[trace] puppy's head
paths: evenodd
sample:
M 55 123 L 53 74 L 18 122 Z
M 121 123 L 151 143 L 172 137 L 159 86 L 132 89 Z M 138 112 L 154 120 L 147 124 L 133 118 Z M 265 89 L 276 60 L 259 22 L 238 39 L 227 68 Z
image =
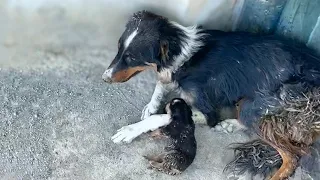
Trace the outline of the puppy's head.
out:
M 166 106 L 166 112 L 172 116 L 177 116 L 182 117 L 178 119 L 181 119 L 186 124 L 194 123 L 193 122 L 192 118 L 191 120 L 192 115 L 192 111 L 191 108 L 183 99 L 179 98 L 173 98 Z
M 141 11 L 134 14 L 127 23 L 126 28 L 118 42 L 118 51 L 116 56 L 102 76 L 103 80 L 108 83 L 119 82 L 124 82 L 130 79 L 130 78 L 148 68 L 152 68 L 159 69 L 168 63 L 169 56 L 180 53 L 180 52 L 171 51 L 168 49 L 173 49 L 180 43 L 174 39 L 178 37 L 179 29 L 170 23 L 167 18 L 145 11 Z

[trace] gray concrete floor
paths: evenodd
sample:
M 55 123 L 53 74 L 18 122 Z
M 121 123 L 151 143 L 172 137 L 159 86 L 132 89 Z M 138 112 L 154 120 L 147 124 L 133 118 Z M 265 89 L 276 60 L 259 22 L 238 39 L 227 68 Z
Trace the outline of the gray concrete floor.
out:
M 222 179 L 222 171 L 224 166 L 230 159 L 232 152 L 225 149 L 229 143 L 242 141 L 245 139 L 239 134 L 226 135 L 213 132 L 208 127 L 197 125 L 196 134 L 199 146 L 198 154 L 194 163 L 182 176 L 173 178 L 163 174 L 146 169 L 147 163 L 141 155 L 161 152 L 165 144 L 165 141 L 152 141 L 145 134 L 128 145 L 118 145 L 111 142 L 110 137 L 122 126 L 138 121 L 143 107 L 149 100 L 155 84 L 155 75 L 151 72 L 144 72 L 126 83 L 111 85 L 104 83 L 101 79 L 101 75 L 112 59 L 115 54 L 116 43 L 121 31 L 108 26 L 108 21 L 98 21 L 77 20 L 59 17 L 59 9 L 46 9 L 39 12 L 32 18 L 24 18 L 17 16 L 8 16 L 3 12 L 0 20 L 6 27 L 2 28 L 0 39 L 0 128 L 0 178 L 5 179 L 121 179 Z M 124 27 L 125 19 L 117 19 Z
M 104 179 L 117 180 L 132 179 L 147 180 L 152 179 L 217 180 L 225 178 L 222 171 L 227 162 L 232 158 L 233 151 L 227 149 L 228 144 L 236 142 L 242 142 L 247 139 L 243 133 L 226 134 L 215 132 L 205 126 L 197 125 L 196 130 L 196 136 L 198 143 L 198 153 L 194 162 L 182 176 L 173 177 L 146 169 L 147 163 L 142 156 L 148 154 L 161 152 L 166 141 L 154 141 L 143 135 L 135 140 L 131 144 L 119 145 L 112 143 L 110 137 L 122 126 L 139 121 L 140 114 L 143 107 L 149 100 L 155 84 L 155 78 L 153 72 L 144 72 L 126 83 L 110 85 L 102 82 L 101 75 L 115 54 L 116 43 L 122 29 L 109 27 L 110 21 L 117 21 L 123 28 L 125 19 L 96 19 L 84 18 L 80 19 L 64 18 L 61 14 L 64 10 L 52 8 L 39 11 L 31 18 L 24 18 L 17 15 L 9 16 L 4 12 L 0 12 L 0 22 L 6 26 L 1 27 L 0 40 L 0 179 Z

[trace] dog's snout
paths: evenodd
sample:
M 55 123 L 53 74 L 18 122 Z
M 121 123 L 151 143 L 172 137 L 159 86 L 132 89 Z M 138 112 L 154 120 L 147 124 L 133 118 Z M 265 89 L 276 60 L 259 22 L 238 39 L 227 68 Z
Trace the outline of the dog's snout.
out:
M 112 75 L 111 77 L 112 73 L 112 69 L 108 69 L 103 73 L 102 78 L 103 80 L 108 83 L 112 83 Z
M 110 78 L 106 78 L 102 76 L 102 79 L 107 83 L 112 83 L 112 79 Z

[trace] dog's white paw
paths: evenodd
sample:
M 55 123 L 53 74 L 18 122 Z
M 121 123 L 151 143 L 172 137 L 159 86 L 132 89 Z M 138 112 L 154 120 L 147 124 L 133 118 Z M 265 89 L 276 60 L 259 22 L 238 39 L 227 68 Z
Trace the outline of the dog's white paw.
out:
M 141 120 L 143 120 L 147 118 L 156 113 L 160 104 L 149 102 L 151 103 L 149 103 L 144 107 L 142 111 Z
M 111 137 L 111 140 L 115 143 L 119 143 L 123 142 L 127 143 L 131 143 L 133 139 L 134 139 L 143 133 L 143 131 L 139 128 L 140 127 L 135 125 L 137 124 L 133 124 L 131 125 L 125 126 L 118 130 L 116 131 L 118 131 L 115 135 Z
M 214 130 L 218 132 L 231 133 L 235 132 L 244 128 L 244 126 L 240 124 L 238 120 L 236 119 L 228 119 L 226 120 L 225 120 L 221 122 L 214 127 L 213 126 L 213 130 Z

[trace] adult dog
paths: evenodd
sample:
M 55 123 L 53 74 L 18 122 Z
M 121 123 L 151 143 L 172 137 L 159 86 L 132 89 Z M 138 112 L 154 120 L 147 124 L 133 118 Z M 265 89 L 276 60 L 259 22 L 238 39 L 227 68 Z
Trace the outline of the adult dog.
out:
M 205 115 L 208 125 L 213 127 L 222 121 L 219 113 L 222 108 L 228 107 L 233 108 L 238 101 L 242 99 L 238 120 L 248 128 L 254 127 L 260 117 L 268 113 L 275 104 L 267 104 L 265 99 L 271 99 L 279 95 L 278 90 L 285 84 L 302 83 L 309 87 L 320 86 L 320 59 L 309 49 L 303 45 L 282 39 L 273 35 L 261 35 L 242 32 L 224 32 L 216 30 L 206 30 L 197 26 L 185 27 L 164 17 L 145 11 L 141 11 L 134 14 L 127 23 L 126 28 L 118 42 L 118 52 L 115 58 L 102 76 L 103 80 L 109 83 L 124 82 L 147 68 L 154 68 L 158 75 L 158 80 L 150 102 L 144 108 L 140 122 L 121 128 L 119 132 L 114 138 L 115 142 L 125 141 L 129 142 L 142 133 L 166 125 L 170 122 L 169 117 L 164 115 L 149 116 L 156 113 L 159 108 L 164 97 L 170 92 L 175 91 L 179 93 L 182 98 Z M 289 174 L 282 175 L 273 179 L 281 179 Z M 285 153 L 281 153 L 282 158 L 287 158 Z

